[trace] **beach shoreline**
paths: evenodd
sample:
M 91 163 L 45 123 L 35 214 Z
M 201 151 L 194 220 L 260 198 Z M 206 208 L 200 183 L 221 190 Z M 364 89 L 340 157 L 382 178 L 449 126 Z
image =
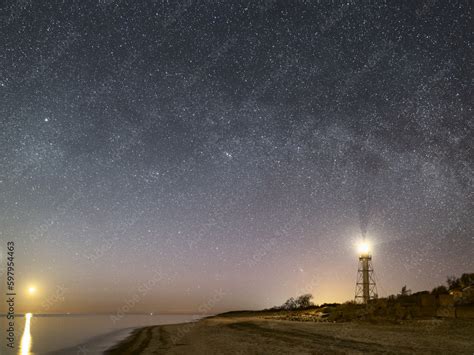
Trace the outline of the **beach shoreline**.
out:
M 78 344 L 61 349 L 53 351 L 48 352 L 49 355 L 64 355 L 74 353 L 86 353 L 90 355 L 102 354 L 108 349 L 121 343 L 130 337 L 134 335 L 135 332 L 139 331 L 143 327 L 131 327 L 113 331 L 108 333 L 95 336 L 85 341 Z
M 96 335 L 92 335 L 77 342 L 72 343 L 60 348 L 57 350 L 50 350 L 46 353 L 50 355 L 77 354 L 100 355 L 109 349 L 114 347 L 118 344 L 120 344 L 130 337 L 136 334 L 137 331 L 147 327 L 160 325 L 164 324 L 168 325 L 186 323 L 201 319 L 203 315 L 188 315 L 182 314 L 178 315 L 170 314 L 167 315 L 164 314 L 160 315 L 155 315 L 153 319 L 147 317 L 131 324 L 128 322 L 126 317 L 122 320 L 124 321 L 123 328 L 114 329 L 104 333 L 102 331 L 98 331 Z
M 310 322 L 273 319 L 271 317 L 247 316 L 238 315 L 232 316 L 217 315 L 194 322 L 168 325 L 161 325 L 138 328 L 126 339 L 105 351 L 106 355 L 127 354 L 293 354 L 345 353 L 396 353 L 400 354 L 419 353 L 461 353 L 472 354 L 474 343 L 470 336 L 474 328 L 474 320 L 432 319 L 407 321 L 400 324 L 387 323 L 351 322 L 338 323 L 326 322 Z

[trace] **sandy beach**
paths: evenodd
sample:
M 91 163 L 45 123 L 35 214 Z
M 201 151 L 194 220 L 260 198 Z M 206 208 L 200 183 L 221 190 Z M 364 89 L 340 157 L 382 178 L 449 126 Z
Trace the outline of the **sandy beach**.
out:
M 340 323 L 287 321 L 255 316 L 217 316 L 192 323 L 146 327 L 137 330 L 128 338 L 105 354 L 315 354 L 335 354 L 390 353 L 394 354 L 433 353 L 442 353 L 471 354 L 474 350 L 474 340 L 472 336 L 474 328 L 474 320 L 417 320 L 407 321 L 401 324 L 376 324 L 357 322 Z

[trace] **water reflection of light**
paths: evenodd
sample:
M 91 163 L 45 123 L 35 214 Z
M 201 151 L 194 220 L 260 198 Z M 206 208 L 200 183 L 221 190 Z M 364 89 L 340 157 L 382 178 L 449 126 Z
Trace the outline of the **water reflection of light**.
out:
M 31 313 L 24 314 L 26 319 L 25 324 L 24 331 L 21 339 L 20 350 L 19 354 L 22 355 L 28 355 L 30 354 L 32 342 L 32 338 L 30 332 L 30 323 L 32 315 Z

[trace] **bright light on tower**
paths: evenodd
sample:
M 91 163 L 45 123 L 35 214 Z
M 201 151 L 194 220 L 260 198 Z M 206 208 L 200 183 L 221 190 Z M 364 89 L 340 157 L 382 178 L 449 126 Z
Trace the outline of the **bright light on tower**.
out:
M 359 243 L 357 248 L 359 253 L 363 255 L 365 255 L 369 254 L 370 248 L 369 243 L 364 241 Z
M 31 295 L 34 295 L 35 294 L 37 290 L 36 287 L 32 286 L 31 285 L 28 289 L 28 293 Z

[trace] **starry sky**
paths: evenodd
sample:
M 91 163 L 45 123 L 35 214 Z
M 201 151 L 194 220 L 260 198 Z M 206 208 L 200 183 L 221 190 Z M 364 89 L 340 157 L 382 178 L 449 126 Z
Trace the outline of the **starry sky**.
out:
M 234 309 L 258 309 L 283 303 L 289 297 L 311 292 L 316 303 L 346 301 L 354 298 L 357 264 L 355 244 L 365 230 L 370 241 L 380 297 L 398 292 L 404 284 L 415 292 L 443 284 L 447 276 L 473 271 L 473 219 L 472 61 L 472 1 L 280 1 L 272 0 L 232 2 L 212 0 L 156 1 L 90 0 L 53 1 L 3 0 L 0 15 L 0 232 L 1 268 L 4 273 L 7 240 L 15 240 L 18 311 L 49 312 L 115 312 L 132 300 L 131 312 L 215 312 Z M 22 291 L 33 284 L 38 292 L 30 297 Z

